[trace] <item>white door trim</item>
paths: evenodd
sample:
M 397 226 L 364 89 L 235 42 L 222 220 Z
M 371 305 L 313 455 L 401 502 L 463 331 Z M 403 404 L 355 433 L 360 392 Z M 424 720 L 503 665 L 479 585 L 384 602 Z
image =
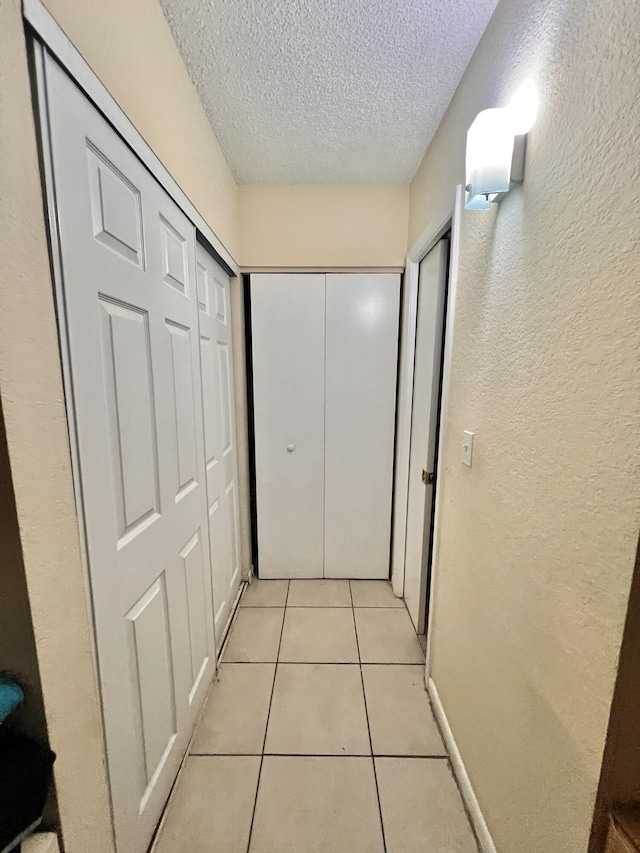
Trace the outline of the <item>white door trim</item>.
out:
M 462 208 L 462 185 L 457 185 L 453 199 L 438 211 L 408 253 L 405 268 L 401 334 L 395 474 L 394 487 L 392 570 L 391 576 L 394 594 L 400 597 L 404 596 L 404 581 L 411 421 L 418 296 L 419 265 L 421 261 L 450 229 L 451 240 L 442 382 L 440 435 L 444 435 L 446 425 L 457 276 L 460 220 Z M 435 569 L 439 535 L 442 460 L 439 456 L 435 491 L 436 513 L 432 546 Z M 427 638 L 427 673 L 429 669 L 433 592 L 436 578 L 434 570 L 432 575 Z
M 444 708 L 433 679 L 427 678 L 427 689 L 433 711 L 448 752 L 453 772 L 457 782 L 480 848 L 481 853 L 497 853 L 497 851 L 465 766 L 458 746 L 452 731 Z
M 191 221 L 209 244 L 214 254 L 230 274 L 237 277 L 240 271 L 237 263 L 129 119 L 40 0 L 23 0 L 23 16 L 37 36 L 117 132 Z

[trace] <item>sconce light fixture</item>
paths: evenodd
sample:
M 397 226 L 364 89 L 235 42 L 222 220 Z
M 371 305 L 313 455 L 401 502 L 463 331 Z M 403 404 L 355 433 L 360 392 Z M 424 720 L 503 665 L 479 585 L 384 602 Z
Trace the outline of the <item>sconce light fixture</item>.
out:
M 529 86 L 523 88 L 508 107 L 488 109 L 480 112 L 468 130 L 466 154 L 466 210 L 487 210 L 492 202 L 499 202 L 514 185 L 523 182 L 526 139 L 526 135 L 533 124 L 537 110 L 536 99 Z

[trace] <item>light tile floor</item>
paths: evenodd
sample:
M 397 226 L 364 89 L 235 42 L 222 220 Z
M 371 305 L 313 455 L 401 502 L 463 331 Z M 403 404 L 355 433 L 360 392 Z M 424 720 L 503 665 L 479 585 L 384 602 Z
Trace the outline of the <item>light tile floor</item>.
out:
M 424 654 L 403 603 L 393 596 L 390 585 L 385 581 L 294 580 L 290 581 L 254 581 L 243 597 L 219 670 L 160 833 L 154 853 L 394 853 L 478 853 L 476 845 L 424 687 Z

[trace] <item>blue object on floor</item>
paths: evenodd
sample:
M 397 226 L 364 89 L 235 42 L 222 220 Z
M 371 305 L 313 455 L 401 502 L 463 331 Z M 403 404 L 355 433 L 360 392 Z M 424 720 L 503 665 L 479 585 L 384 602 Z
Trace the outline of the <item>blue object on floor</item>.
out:
M 24 693 L 21 687 L 7 676 L 0 675 L 0 725 L 9 715 L 24 699 Z

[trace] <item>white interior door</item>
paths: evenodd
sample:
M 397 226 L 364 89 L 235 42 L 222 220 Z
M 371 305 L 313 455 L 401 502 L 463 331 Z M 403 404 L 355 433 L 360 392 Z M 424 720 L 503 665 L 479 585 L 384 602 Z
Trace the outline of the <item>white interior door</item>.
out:
M 64 301 L 84 515 L 116 839 L 119 853 L 142 853 L 146 850 L 173 782 L 215 667 L 198 330 L 195 228 L 55 62 L 47 58 L 51 142 L 64 287 Z
M 396 391 L 400 280 L 399 274 L 360 274 L 327 274 L 326 279 L 325 493 L 325 541 L 324 576 L 330 578 L 388 578 L 389 571 Z
M 197 247 L 197 289 L 200 318 L 200 336 L 204 413 L 204 438 L 213 595 L 216 638 L 221 638 L 231 613 L 231 609 L 241 581 L 239 529 L 238 480 L 230 304 L 230 278 L 205 248 L 200 243 Z
M 422 634 L 425 629 L 428 564 L 431 546 L 431 513 L 435 485 L 422 482 L 422 471 L 435 474 L 435 462 L 442 354 L 444 309 L 445 305 L 447 264 L 449 241 L 443 238 L 420 263 L 418 297 L 409 472 L 404 592 L 406 604 L 417 632 Z
M 267 274 L 251 276 L 251 304 L 259 572 L 262 578 L 323 578 L 324 524 L 324 426 L 325 276 L 321 274 Z

